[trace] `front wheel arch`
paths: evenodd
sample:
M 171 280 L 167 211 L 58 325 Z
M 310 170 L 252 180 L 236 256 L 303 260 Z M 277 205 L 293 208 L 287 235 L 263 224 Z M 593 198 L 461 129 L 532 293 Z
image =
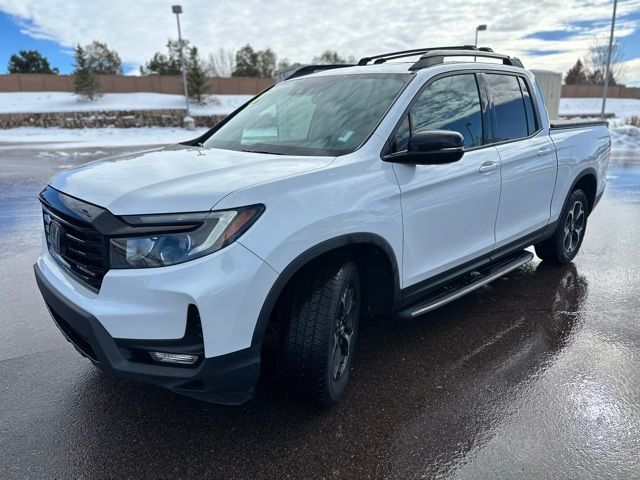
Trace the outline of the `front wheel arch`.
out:
M 258 317 L 252 338 L 252 346 L 262 343 L 278 302 L 285 292 L 286 288 L 294 277 L 315 262 L 327 256 L 335 255 L 340 256 L 349 256 L 363 248 L 369 248 L 383 256 L 380 260 L 385 262 L 391 276 L 391 285 L 390 306 L 394 304 L 399 297 L 400 289 L 400 274 L 396 257 L 391 245 L 382 237 L 376 234 L 363 232 L 347 234 L 332 238 L 322 242 L 306 250 L 293 259 L 279 275 L 264 301 Z

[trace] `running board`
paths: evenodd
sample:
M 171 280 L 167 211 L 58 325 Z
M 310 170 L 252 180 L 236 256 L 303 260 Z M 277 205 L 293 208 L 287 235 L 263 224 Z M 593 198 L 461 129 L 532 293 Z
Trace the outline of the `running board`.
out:
M 404 309 L 396 314 L 401 318 L 413 318 L 438 308 L 497 279 L 529 262 L 534 256 L 531 252 L 523 251 L 512 257 L 508 258 L 468 275 L 465 281 L 458 281 L 440 289 L 431 295 L 425 300 Z

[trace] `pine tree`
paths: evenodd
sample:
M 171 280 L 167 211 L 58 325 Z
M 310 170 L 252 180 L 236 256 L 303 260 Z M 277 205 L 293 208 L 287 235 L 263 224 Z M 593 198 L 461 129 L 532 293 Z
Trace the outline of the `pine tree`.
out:
M 100 85 L 98 78 L 93 70 L 89 67 L 86 51 L 79 44 L 74 50 L 75 65 L 75 72 L 74 70 L 75 79 L 74 83 L 75 87 L 75 93 L 84 99 L 93 100 L 99 95 Z
M 324 64 L 328 65 L 339 64 L 345 64 L 348 62 L 337 53 L 339 52 L 329 50 L 325 50 L 320 56 L 314 58 L 312 62 L 314 64 Z
M 267 78 L 273 77 L 275 73 L 276 65 L 276 56 L 274 52 L 269 48 L 265 50 L 257 52 L 257 65 L 259 72 L 260 77 Z
M 189 54 L 186 62 L 187 64 L 187 83 L 189 96 L 194 99 L 199 103 L 202 103 L 204 95 L 208 92 L 207 77 L 203 67 L 202 62 L 199 56 L 197 47 L 193 47 L 189 49 Z
M 168 40 L 167 45 L 168 54 L 166 55 L 160 52 L 156 52 L 150 61 L 145 66 L 140 68 L 141 75 L 142 74 L 156 73 L 162 75 L 181 75 L 181 67 L 179 45 L 179 41 L 175 40 Z M 183 48 L 188 51 L 189 49 L 189 41 L 184 39 L 182 41 Z
M 570 68 L 567 72 L 565 76 L 565 84 L 570 85 L 578 85 L 587 83 L 587 71 L 586 73 L 581 60 L 579 58 L 574 66 Z
M 236 77 L 240 76 L 249 77 L 260 77 L 260 71 L 258 65 L 258 55 L 249 44 L 247 44 L 236 52 L 236 64 L 232 76 Z
M 87 65 L 95 74 L 122 74 L 122 62 L 117 52 L 109 49 L 106 43 L 94 41 L 90 44 L 85 46 L 84 48 L 87 61 Z
M 37 50 L 20 50 L 19 53 L 11 56 L 8 68 L 8 73 L 35 73 L 58 74 L 58 68 L 51 68 L 46 57 L 42 56 Z

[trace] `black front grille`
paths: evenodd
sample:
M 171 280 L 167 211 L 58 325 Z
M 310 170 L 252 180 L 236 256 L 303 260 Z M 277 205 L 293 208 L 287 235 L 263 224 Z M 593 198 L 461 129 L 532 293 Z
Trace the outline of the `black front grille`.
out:
M 89 223 L 65 214 L 47 205 L 43 205 L 43 216 L 46 239 L 49 251 L 56 260 L 79 280 L 94 291 L 99 291 L 104 276 L 108 270 L 108 264 L 106 238 Z

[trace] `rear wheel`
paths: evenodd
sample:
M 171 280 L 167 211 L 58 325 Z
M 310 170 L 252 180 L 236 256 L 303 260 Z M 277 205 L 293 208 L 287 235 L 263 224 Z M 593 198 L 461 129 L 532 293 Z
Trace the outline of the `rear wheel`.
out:
M 562 212 L 553 236 L 539 244 L 535 245 L 535 252 L 542 260 L 558 264 L 563 264 L 572 261 L 577 254 L 583 241 L 587 223 L 588 209 L 588 203 L 587 198 L 582 190 L 576 189 L 571 194 Z
M 307 402 L 320 406 L 330 406 L 342 395 L 348 383 L 358 329 L 360 310 L 360 281 L 357 267 L 353 261 L 341 262 L 306 275 L 292 297 L 290 304 L 286 310 L 279 365 L 280 375 L 287 388 L 297 397 Z

